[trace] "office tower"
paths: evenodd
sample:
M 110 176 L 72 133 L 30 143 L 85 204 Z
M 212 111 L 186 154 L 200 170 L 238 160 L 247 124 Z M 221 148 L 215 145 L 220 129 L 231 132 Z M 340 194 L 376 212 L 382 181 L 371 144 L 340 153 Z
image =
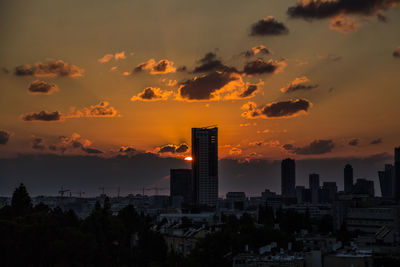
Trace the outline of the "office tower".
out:
M 336 182 L 324 182 L 322 188 L 323 189 L 323 193 L 322 197 L 324 200 L 324 202 L 328 202 L 331 203 L 335 200 L 337 192 L 337 187 Z
M 378 173 L 381 190 L 381 193 L 382 197 L 392 197 L 394 196 L 395 180 L 394 173 L 394 169 L 392 164 L 386 164 L 385 166 L 385 170 L 383 171 L 379 171 Z
M 374 183 L 372 180 L 362 179 L 357 179 L 357 180 L 354 186 L 353 193 L 356 194 L 366 194 L 372 196 L 374 196 Z
M 299 204 L 304 203 L 306 198 L 305 197 L 305 186 L 297 186 L 295 187 L 296 193 L 296 197 L 298 205 Z
M 318 204 L 319 202 L 319 192 L 320 188 L 319 181 L 319 175 L 314 173 L 309 175 L 309 186 L 311 193 L 311 203 L 314 204 Z
M 218 198 L 218 127 L 206 127 L 204 128 L 192 128 L 192 159 L 193 191 L 194 203 L 201 206 L 216 206 Z
M 182 197 L 185 204 L 191 204 L 193 199 L 192 192 L 193 191 L 192 186 L 192 170 L 190 169 L 171 169 L 170 172 L 170 196 L 172 200 L 175 197 Z
M 289 158 L 282 160 L 281 167 L 281 193 L 282 197 L 289 198 L 295 198 L 296 196 L 295 183 L 295 160 Z
M 394 170 L 395 180 L 394 178 L 395 197 L 399 202 L 400 200 L 400 147 L 396 147 L 394 150 L 395 159 L 394 166 Z
M 346 164 L 344 170 L 344 191 L 347 195 L 348 194 L 352 193 L 353 187 L 353 169 L 351 165 L 350 164 Z

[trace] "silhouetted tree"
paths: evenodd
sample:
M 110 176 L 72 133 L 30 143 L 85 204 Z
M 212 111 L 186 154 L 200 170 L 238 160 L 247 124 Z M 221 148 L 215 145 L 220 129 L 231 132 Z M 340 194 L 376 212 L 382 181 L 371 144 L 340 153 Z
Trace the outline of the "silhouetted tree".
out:
M 15 216 L 22 216 L 26 215 L 30 213 L 32 209 L 32 201 L 26 188 L 22 182 L 17 189 L 16 187 L 12 197 L 11 204 L 12 209 Z

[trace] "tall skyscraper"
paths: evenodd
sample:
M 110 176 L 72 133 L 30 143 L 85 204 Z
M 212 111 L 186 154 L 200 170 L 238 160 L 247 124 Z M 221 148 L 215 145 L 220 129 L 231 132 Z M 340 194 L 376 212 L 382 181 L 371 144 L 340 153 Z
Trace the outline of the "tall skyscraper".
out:
M 395 194 L 395 198 L 399 201 L 400 201 L 400 147 L 396 147 L 394 150 L 394 155 L 395 159 L 394 166 L 394 173 L 395 179 L 394 178 L 395 191 L 394 189 Z
M 296 196 L 295 181 L 296 183 L 295 172 L 295 160 L 293 159 L 288 158 L 283 160 L 282 159 L 281 168 L 281 195 L 286 198 L 295 198 Z
M 319 192 L 320 188 L 319 179 L 319 175 L 315 173 L 313 173 L 309 175 L 309 186 L 311 193 L 311 203 L 314 204 L 318 204 L 319 202 Z
M 170 172 L 170 196 L 172 197 L 176 197 L 180 196 L 182 197 L 185 204 L 191 204 L 193 200 L 192 191 L 193 191 L 192 182 L 192 170 L 190 169 L 171 169 Z
M 193 191 L 194 203 L 203 206 L 216 206 L 218 198 L 218 127 L 206 127 L 204 128 L 192 128 L 192 159 Z
M 326 192 L 326 196 L 325 194 L 323 197 L 326 203 L 327 202 L 331 203 L 335 200 L 337 192 L 337 187 L 336 182 L 323 182 L 323 187 L 322 185 L 323 192 Z
M 347 195 L 348 194 L 352 193 L 353 189 L 353 169 L 351 165 L 350 164 L 346 164 L 344 168 L 344 191 Z
M 385 170 L 383 171 L 379 171 L 378 173 L 382 197 L 390 197 L 390 198 L 394 197 L 395 180 L 394 169 L 392 164 L 386 164 L 385 166 Z

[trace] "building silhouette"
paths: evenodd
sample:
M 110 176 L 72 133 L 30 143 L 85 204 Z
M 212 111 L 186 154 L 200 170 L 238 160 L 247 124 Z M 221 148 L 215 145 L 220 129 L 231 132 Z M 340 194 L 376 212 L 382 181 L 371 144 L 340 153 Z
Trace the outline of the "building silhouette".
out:
M 354 186 L 353 193 L 356 194 L 363 194 L 368 195 L 373 197 L 375 196 L 374 191 L 374 181 L 361 178 L 359 180 L 358 178 Z
M 319 178 L 319 174 L 313 173 L 309 175 L 309 186 L 311 194 L 311 203 L 314 204 L 318 204 L 319 202 L 319 193 L 320 189 Z
M 192 174 L 192 170 L 190 169 L 171 169 L 170 172 L 170 195 L 171 199 L 177 198 L 178 197 L 182 197 L 184 204 L 188 204 L 192 203 L 193 197 Z
M 193 186 L 193 199 L 195 204 L 199 206 L 216 206 L 218 198 L 218 127 L 206 127 L 204 128 L 192 128 L 192 164 Z
M 346 164 L 344 168 L 344 191 L 347 195 L 348 194 L 352 193 L 353 189 L 353 169 L 351 165 L 350 164 Z
M 295 172 L 295 160 L 293 159 L 288 158 L 281 161 L 281 195 L 286 198 L 296 198 L 296 192 L 295 185 L 296 181 Z
M 336 182 L 323 182 L 322 191 L 323 189 L 324 194 L 320 194 L 320 197 L 323 198 L 323 202 L 326 202 L 331 203 L 335 200 L 337 192 L 338 191 Z
M 396 147 L 394 150 L 394 160 L 395 160 L 394 165 L 394 169 L 395 181 L 394 183 L 395 187 L 395 191 L 394 189 L 395 194 L 394 195 L 396 200 L 400 201 L 400 147 Z
M 394 197 L 395 179 L 394 169 L 392 164 L 386 164 L 385 166 L 385 170 L 383 171 L 379 171 L 378 173 L 382 197 L 386 197 L 390 198 Z

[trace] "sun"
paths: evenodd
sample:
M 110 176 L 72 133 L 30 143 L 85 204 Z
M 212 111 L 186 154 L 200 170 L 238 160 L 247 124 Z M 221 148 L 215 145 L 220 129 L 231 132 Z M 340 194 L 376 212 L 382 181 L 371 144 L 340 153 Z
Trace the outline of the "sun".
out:
M 188 156 L 189 157 L 185 157 L 184 160 L 188 161 L 192 161 L 193 160 L 192 157 Z

